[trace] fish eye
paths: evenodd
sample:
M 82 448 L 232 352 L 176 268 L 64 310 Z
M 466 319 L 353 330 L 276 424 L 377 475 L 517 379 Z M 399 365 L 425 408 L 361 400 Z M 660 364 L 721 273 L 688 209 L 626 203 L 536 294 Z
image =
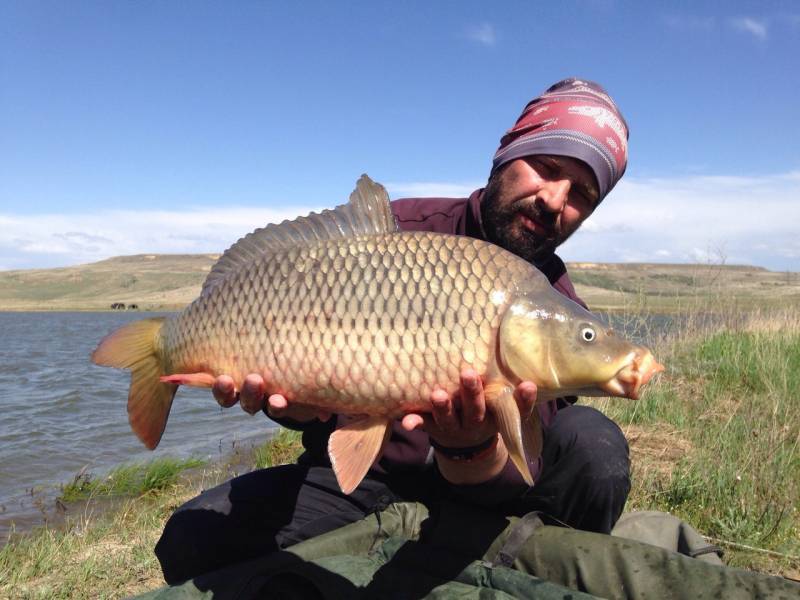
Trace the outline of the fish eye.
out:
M 581 329 L 580 335 L 582 339 L 586 342 L 592 342 L 597 338 L 596 333 L 594 329 L 590 326 L 586 326 Z

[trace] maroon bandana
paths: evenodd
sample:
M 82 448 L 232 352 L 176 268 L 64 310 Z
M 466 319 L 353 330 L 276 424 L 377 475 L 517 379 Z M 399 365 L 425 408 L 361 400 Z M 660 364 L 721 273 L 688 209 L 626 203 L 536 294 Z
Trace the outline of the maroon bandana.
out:
M 569 78 L 555 84 L 526 106 L 513 128 L 504 135 L 493 160 L 492 173 L 505 164 L 515 159 L 536 154 L 546 154 L 572 157 L 583 161 L 588 164 L 595 174 L 599 187 L 600 200 L 610 191 L 623 175 L 627 162 L 628 127 L 614 102 L 601 86 L 591 81 Z

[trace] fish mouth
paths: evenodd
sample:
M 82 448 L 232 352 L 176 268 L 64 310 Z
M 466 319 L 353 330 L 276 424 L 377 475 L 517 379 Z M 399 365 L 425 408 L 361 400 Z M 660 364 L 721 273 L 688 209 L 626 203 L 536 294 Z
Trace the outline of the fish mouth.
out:
M 624 366 L 619 370 L 615 376 L 599 386 L 611 396 L 625 397 L 632 399 L 639 399 L 640 389 L 651 380 L 654 375 L 665 370 L 664 366 L 657 362 L 650 351 L 646 349 L 637 349 L 626 357 Z

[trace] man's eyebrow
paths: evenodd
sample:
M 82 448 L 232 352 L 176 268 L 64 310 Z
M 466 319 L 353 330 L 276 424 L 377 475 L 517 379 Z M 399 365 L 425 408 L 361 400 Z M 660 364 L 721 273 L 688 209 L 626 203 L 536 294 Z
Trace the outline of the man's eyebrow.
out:
M 594 178 L 590 173 L 586 178 L 582 177 L 572 180 L 576 185 L 581 187 L 594 203 L 597 203 L 599 199 L 599 190 Z M 536 155 L 536 158 L 550 168 L 562 172 L 568 169 L 571 163 L 565 163 L 563 159 L 568 157 L 563 157 L 548 155 Z M 576 176 L 576 173 L 571 173 L 572 178 Z
M 539 159 L 543 162 L 552 167 L 558 167 L 559 169 L 563 169 L 565 165 L 559 160 L 555 157 L 547 155 L 539 155 Z
M 581 177 L 574 182 L 584 188 L 584 190 L 594 196 L 599 196 L 599 192 L 593 178 L 590 174 L 587 178 Z M 562 171 L 568 168 L 568 165 L 562 161 L 554 157 L 548 156 L 542 156 L 543 159 L 549 164 L 556 167 Z

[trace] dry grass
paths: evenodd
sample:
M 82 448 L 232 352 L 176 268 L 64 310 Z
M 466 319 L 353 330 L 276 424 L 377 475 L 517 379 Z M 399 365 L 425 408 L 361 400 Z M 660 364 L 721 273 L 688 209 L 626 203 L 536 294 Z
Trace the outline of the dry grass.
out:
M 692 450 L 692 443 L 676 430 L 664 430 L 660 428 L 635 425 L 631 424 L 622 429 L 629 443 L 634 480 L 655 476 L 666 481 L 671 477 L 676 465 L 682 460 L 690 457 Z

